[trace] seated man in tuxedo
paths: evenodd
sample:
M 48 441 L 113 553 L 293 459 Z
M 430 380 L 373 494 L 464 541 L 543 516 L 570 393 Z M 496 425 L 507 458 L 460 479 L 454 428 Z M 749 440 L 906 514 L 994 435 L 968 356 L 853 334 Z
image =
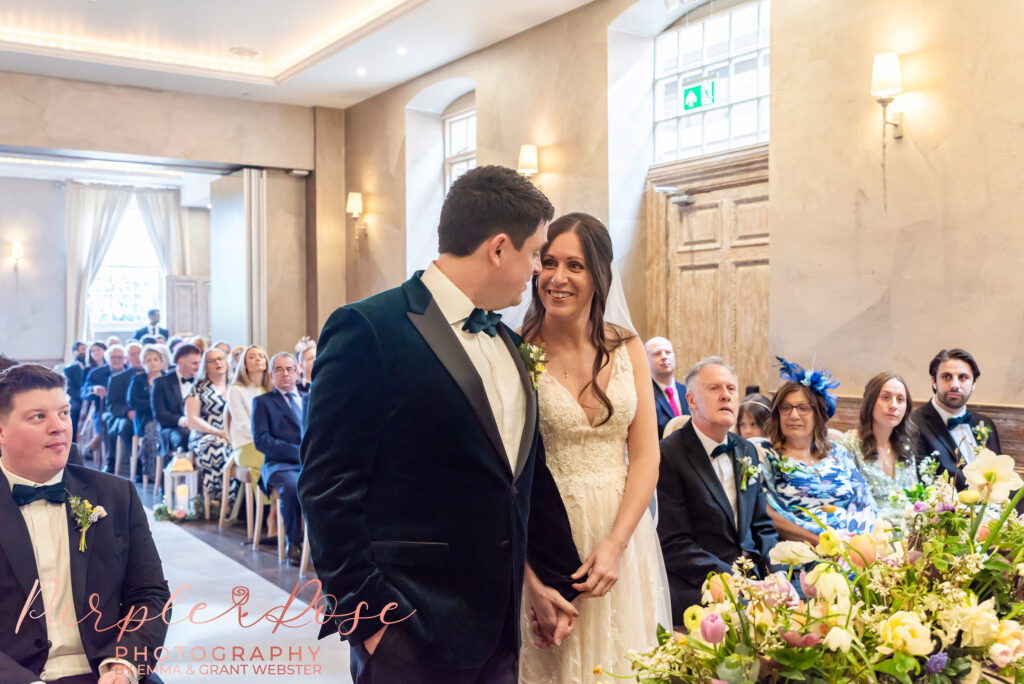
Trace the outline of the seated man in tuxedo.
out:
M 142 346 L 133 340 L 128 346 L 127 357 L 134 363 L 125 365 L 125 351 L 119 351 L 120 347 L 112 347 L 107 350 L 110 361 L 111 373 L 106 388 L 105 410 L 102 417 L 106 432 L 107 446 L 105 472 L 114 473 L 117 442 L 121 441 L 124 457 L 129 459 L 131 451 L 131 439 L 134 433 L 133 419 L 134 415 L 129 403 L 128 390 L 132 380 L 140 371 L 139 353 Z M 115 364 L 120 356 L 121 371 L 115 371 Z
M 84 342 L 76 341 L 71 348 L 73 360 L 63 368 L 63 373 L 66 379 L 66 391 L 70 400 L 73 429 L 73 441 L 77 443 L 78 433 L 78 423 L 81 411 L 82 403 L 80 392 L 84 381 L 87 347 Z
M 978 445 L 976 429 L 983 422 L 990 430 L 985 446 L 997 454 L 1002 451 L 995 423 L 983 414 L 967 411 L 967 403 L 976 386 L 981 371 L 974 358 L 965 350 L 955 348 L 938 352 L 929 365 L 933 395 L 931 400 L 913 411 L 911 419 L 918 431 L 917 452 L 918 459 L 932 455 L 944 471 L 955 476 L 956 489 L 963 489 L 967 486 L 961 467 L 974 460 L 974 447 Z
M 106 405 L 107 385 L 112 374 L 121 372 L 124 368 L 125 358 L 124 348 L 119 344 L 106 346 L 104 353 L 105 363 L 88 371 L 82 384 L 80 394 L 83 405 L 92 402 L 95 406 L 93 415 L 97 434 L 106 430 L 107 426 L 103 415 L 106 411 Z M 112 463 L 111 457 L 108 452 L 108 462 Z M 105 445 L 109 453 L 109 444 Z
M 658 431 L 659 439 L 663 436 L 665 426 L 673 417 L 689 414 L 689 409 L 684 399 L 686 395 L 686 386 L 675 381 L 673 374 L 676 366 L 676 362 L 672 343 L 664 337 L 652 337 L 645 345 L 648 356 L 652 378 L 656 407 Z
M 160 317 L 160 310 L 155 308 L 148 311 L 149 324 L 135 331 L 133 339 L 140 340 L 145 336 L 149 335 L 154 337 L 161 336 L 166 340 L 169 336 L 166 328 L 159 327 Z
M 255 447 L 266 456 L 261 469 L 261 478 L 268 489 L 277 491 L 281 500 L 282 524 L 286 532 L 289 564 L 299 565 L 303 538 L 302 516 L 297 495 L 297 482 L 300 465 L 300 442 L 306 402 L 296 387 L 298 376 L 298 364 L 292 354 L 281 352 L 271 358 L 271 369 L 275 389 L 254 398 L 252 410 L 252 430 Z
M 175 370 L 155 380 L 151 392 L 150 401 L 153 414 L 158 423 L 162 450 L 166 452 L 180 449 L 186 451 L 190 431 L 184 408 L 184 398 L 191 393 L 202 356 L 200 349 L 193 344 L 180 344 L 174 354 Z
M 145 676 L 156 661 L 156 649 L 163 645 L 168 625 L 159 615 L 171 597 L 147 522 L 147 515 L 132 483 L 83 467 L 66 465 L 72 429 L 62 376 L 42 366 L 24 363 L 0 373 L 0 569 L 0 680 L 6 684 L 34 684 L 41 681 L 69 684 L 127 684 L 139 681 L 156 682 L 158 678 Z M 72 508 L 71 495 L 105 510 L 84 532 L 85 551 L 79 551 L 82 534 Z M 121 638 L 116 622 L 134 615 Z M 154 620 L 138 621 L 143 611 Z M 25 607 L 24 621 L 17 625 Z
M 686 379 L 691 420 L 683 427 L 661 441 L 661 464 L 657 492 L 659 508 L 658 530 L 669 580 L 674 624 L 681 625 L 683 613 L 687 607 L 700 602 L 702 585 L 710 572 L 729 572 L 734 561 L 742 555 L 754 561 L 758 576 L 764 577 L 769 571 L 769 553 L 778 541 L 777 533 L 766 509 L 766 501 L 758 476 L 759 457 L 756 448 L 749 442 L 729 432 L 736 419 L 739 400 L 736 374 L 719 357 L 708 357 L 690 369 Z

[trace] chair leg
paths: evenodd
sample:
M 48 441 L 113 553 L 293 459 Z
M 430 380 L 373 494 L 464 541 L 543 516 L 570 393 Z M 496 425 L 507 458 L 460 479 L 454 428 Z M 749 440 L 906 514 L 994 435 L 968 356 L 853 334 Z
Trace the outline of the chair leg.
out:
M 129 468 L 131 482 L 134 483 L 137 472 L 137 467 L 138 453 L 140 442 L 140 438 L 137 436 L 133 436 L 131 444 L 131 452 Z
M 277 538 L 278 556 L 279 562 L 283 562 L 286 558 L 285 539 L 281 502 L 280 495 L 272 491 L 272 498 L 275 499 L 275 508 L 277 512 L 278 522 L 278 534 Z
M 115 476 L 119 475 L 120 471 L 120 464 L 123 457 L 123 441 L 118 434 L 116 438 L 115 456 L 114 473 Z
M 210 516 L 211 497 L 204 491 L 204 510 L 205 520 L 209 522 Z
M 256 486 L 255 495 L 254 528 L 254 533 L 252 539 L 252 547 L 253 551 L 258 551 L 261 532 L 262 528 L 263 496 L 262 490 Z
M 230 488 L 234 475 L 234 462 L 230 459 L 225 465 L 222 471 L 221 484 L 222 484 L 221 503 L 219 517 L 219 527 L 223 527 L 228 515 L 227 507 L 225 503 L 228 499 Z
M 253 536 L 253 529 L 254 501 L 253 490 L 255 487 L 254 483 L 250 482 L 245 483 L 244 499 L 245 498 L 246 513 L 247 531 L 248 539 L 251 540 Z
M 303 521 L 304 535 L 299 570 L 300 576 L 308 574 L 311 568 L 310 557 L 310 551 L 308 533 L 305 523 Z

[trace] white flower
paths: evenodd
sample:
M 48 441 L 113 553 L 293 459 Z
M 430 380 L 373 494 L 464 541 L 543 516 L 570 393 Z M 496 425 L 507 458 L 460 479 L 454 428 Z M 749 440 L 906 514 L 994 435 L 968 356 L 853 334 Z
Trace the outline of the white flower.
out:
M 899 611 L 887 619 L 882 625 L 879 631 L 879 635 L 893 650 L 903 652 L 913 656 L 926 656 L 932 652 L 932 645 L 929 627 L 921 623 L 920 618 L 914 613 L 907 611 Z
M 794 541 L 783 541 L 776 544 L 771 550 L 769 554 L 769 559 L 771 564 L 797 565 L 801 566 L 813 561 L 819 560 L 819 557 L 809 545 L 804 542 Z
M 972 596 L 969 604 L 958 609 L 958 615 L 963 636 L 962 642 L 964 646 L 987 646 L 997 639 L 999 631 L 999 620 L 994 611 L 994 597 L 978 604 L 976 598 Z
M 850 594 L 850 587 L 846 577 L 837 572 L 829 565 L 821 564 L 816 566 L 807 576 L 807 583 L 814 588 L 820 597 L 830 602 L 841 602 L 845 604 L 849 602 Z
M 824 639 L 825 646 L 833 651 L 841 650 L 844 652 L 849 652 L 852 642 L 852 634 L 847 630 L 841 627 L 832 627 Z
M 1024 485 L 1024 481 L 1014 471 L 1015 460 L 1010 456 L 998 455 L 988 449 L 981 449 L 977 455 L 974 461 L 964 467 L 963 472 L 970 489 L 978 491 L 982 500 L 991 503 L 1001 503 L 1009 499 L 1011 490 L 1015 490 Z

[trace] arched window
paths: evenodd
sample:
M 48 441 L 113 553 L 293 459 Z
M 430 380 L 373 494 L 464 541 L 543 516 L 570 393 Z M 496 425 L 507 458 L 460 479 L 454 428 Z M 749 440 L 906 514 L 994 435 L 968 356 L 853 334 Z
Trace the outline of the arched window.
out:
M 474 92 L 460 98 L 447 109 L 443 116 L 443 123 L 445 146 L 444 172 L 446 193 L 456 179 L 464 173 L 476 166 L 476 114 Z
M 686 15 L 658 37 L 655 44 L 654 93 L 654 164 L 663 163 L 746 146 L 767 141 L 769 133 L 769 0 L 748 0 L 713 12 L 711 5 L 699 8 Z
M 144 223 L 134 194 L 126 208 L 120 224 L 100 267 L 88 288 L 87 303 L 92 329 L 115 332 L 133 330 L 147 319 L 146 311 L 153 308 L 163 309 L 163 288 L 164 274 Z

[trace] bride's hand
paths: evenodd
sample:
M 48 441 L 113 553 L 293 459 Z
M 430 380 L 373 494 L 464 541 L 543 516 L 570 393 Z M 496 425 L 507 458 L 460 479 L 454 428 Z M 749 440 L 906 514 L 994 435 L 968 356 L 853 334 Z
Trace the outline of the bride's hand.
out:
M 534 644 L 541 648 L 548 648 L 559 645 L 572 628 L 574 620 L 578 615 L 578 610 L 556 590 L 533 578 L 534 582 L 527 579 L 527 590 L 531 598 L 530 618 L 531 628 L 535 636 Z
M 581 567 L 572 575 L 572 579 L 577 580 L 589 574 L 585 582 L 573 584 L 573 588 L 581 592 L 581 597 L 586 598 L 604 596 L 617 581 L 619 574 L 621 557 L 625 546 L 609 537 L 600 542 L 588 556 Z

